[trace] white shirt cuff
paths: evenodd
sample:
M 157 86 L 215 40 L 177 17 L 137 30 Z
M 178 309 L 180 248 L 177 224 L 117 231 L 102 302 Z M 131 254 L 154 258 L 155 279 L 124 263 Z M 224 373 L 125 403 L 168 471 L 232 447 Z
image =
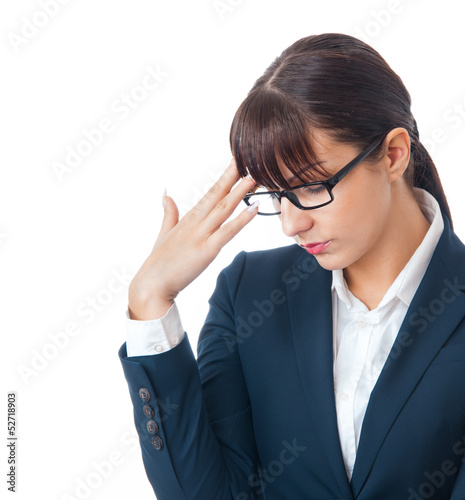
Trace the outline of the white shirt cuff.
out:
M 172 305 L 162 318 L 150 320 L 134 320 L 130 318 L 128 309 L 126 309 L 126 324 L 127 340 L 126 345 L 128 357 L 157 354 L 164 352 L 174 347 L 181 342 L 185 334 L 182 325 L 177 305 L 174 301 Z

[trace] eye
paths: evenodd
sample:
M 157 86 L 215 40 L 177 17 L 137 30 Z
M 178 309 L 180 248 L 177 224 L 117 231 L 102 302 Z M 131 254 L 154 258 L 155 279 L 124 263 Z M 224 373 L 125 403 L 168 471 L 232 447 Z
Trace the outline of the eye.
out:
M 307 186 L 303 188 L 302 188 L 306 193 L 311 194 L 318 194 L 324 191 L 326 191 L 326 188 L 323 186 L 325 185 L 317 185 L 313 186 Z

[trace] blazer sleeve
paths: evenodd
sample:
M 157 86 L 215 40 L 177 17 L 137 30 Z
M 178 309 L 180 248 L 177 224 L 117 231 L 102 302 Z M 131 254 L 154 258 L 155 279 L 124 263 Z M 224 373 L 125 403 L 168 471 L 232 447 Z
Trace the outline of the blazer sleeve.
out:
M 235 337 L 234 300 L 245 259 L 245 252 L 241 251 L 218 276 L 215 289 L 209 300 L 209 311 L 199 336 L 197 361 L 194 356 L 187 333 L 178 345 L 166 352 L 154 355 L 127 357 L 125 342 L 120 348 L 119 355 L 128 385 L 145 469 L 158 500 L 251 500 L 260 498 L 249 484 L 251 478 L 257 477 L 258 459 L 253 429 L 251 408 L 238 351 L 230 346 L 236 346 Z

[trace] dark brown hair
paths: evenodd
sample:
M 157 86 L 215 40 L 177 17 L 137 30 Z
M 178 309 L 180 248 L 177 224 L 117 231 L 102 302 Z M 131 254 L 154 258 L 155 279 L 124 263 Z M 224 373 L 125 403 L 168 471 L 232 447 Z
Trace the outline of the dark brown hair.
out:
M 318 175 L 328 175 L 311 147 L 312 130 L 319 129 L 327 133 L 333 140 L 354 145 L 362 150 L 384 137 L 394 128 L 401 127 L 408 131 L 411 143 L 410 161 L 404 175 L 408 188 L 423 188 L 434 196 L 453 228 L 450 211 L 437 170 L 429 154 L 420 141 L 416 122 L 411 111 L 411 98 L 402 81 L 377 51 L 356 37 L 338 33 L 328 33 L 300 38 L 278 56 L 255 83 L 235 114 L 230 130 L 230 145 L 241 178 L 250 173 L 257 183 L 270 189 L 290 188 L 278 166 L 278 157 L 301 182 L 319 180 Z M 382 156 L 384 142 L 367 157 L 374 162 Z

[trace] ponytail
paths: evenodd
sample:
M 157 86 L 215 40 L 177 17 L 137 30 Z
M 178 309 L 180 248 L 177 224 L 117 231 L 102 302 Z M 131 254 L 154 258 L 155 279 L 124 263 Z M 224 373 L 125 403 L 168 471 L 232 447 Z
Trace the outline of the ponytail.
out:
M 437 169 L 431 157 L 426 149 L 419 139 L 418 131 L 416 121 L 413 119 L 414 123 L 411 147 L 413 159 L 413 178 L 411 181 L 414 187 L 422 188 L 429 192 L 438 202 L 442 213 L 448 217 L 452 231 L 453 229 L 453 224 L 450 209 L 439 176 Z

